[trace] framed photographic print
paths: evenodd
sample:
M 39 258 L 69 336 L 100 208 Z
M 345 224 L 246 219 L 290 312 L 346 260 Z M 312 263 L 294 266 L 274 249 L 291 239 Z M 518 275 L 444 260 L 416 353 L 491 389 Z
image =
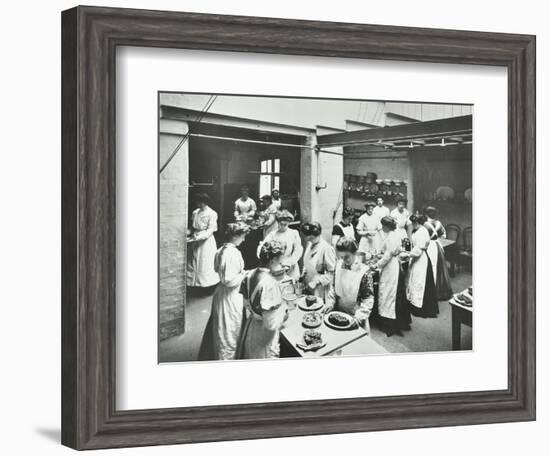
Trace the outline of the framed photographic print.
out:
M 534 36 L 91 7 L 78 7 L 62 13 L 62 275 L 62 442 L 76 450 L 531 420 L 535 418 L 535 44 Z

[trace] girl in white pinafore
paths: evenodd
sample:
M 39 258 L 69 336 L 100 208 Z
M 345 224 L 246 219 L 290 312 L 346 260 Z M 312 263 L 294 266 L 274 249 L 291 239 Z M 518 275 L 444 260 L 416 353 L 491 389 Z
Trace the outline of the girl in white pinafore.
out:
M 335 247 L 339 239 L 343 237 L 347 237 L 355 239 L 355 228 L 352 223 L 354 215 L 353 209 L 347 207 L 343 209 L 342 216 L 342 221 L 338 223 L 333 226 L 331 242 L 332 246 Z
M 237 247 L 243 242 L 249 228 L 244 224 L 231 223 L 227 225 L 226 236 L 227 242 L 217 251 L 214 262 L 214 267 L 219 276 L 220 281 L 213 295 L 211 317 L 212 321 L 213 349 L 214 359 L 223 360 L 235 359 L 238 344 L 243 324 L 243 298 L 239 291 L 241 283 L 245 275 L 243 258 Z
M 356 241 L 352 238 L 344 237 L 339 240 L 336 246 L 336 250 L 339 261 L 337 262 L 335 274 L 335 301 L 334 310 L 340 311 L 348 314 L 354 316 L 358 323 L 369 333 L 370 329 L 369 319 L 374 303 L 374 288 L 372 271 L 364 264 L 360 262 L 357 256 L 358 248 Z M 332 308 L 328 305 L 324 308 L 328 311 Z
M 207 194 L 199 194 L 195 196 L 195 202 L 199 207 L 192 212 L 192 237 L 194 241 L 187 244 L 187 255 L 186 282 L 187 286 L 196 287 L 209 287 L 217 284 L 219 280 L 218 276 L 214 268 L 214 259 L 217 248 L 214 234 L 217 230 L 217 213 L 207 205 L 210 200 Z
M 381 232 L 380 220 L 378 216 L 374 215 L 373 211 L 375 206 L 375 202 L 368 202 L 365 204 L 366 212 L 360 216 L 356 228 L 357 233 L 361 236 L 359 247 L 359 251 L 370 255 L 371 256 L 379 253 L 381 245 L 381 239 L 380 230 Z
M 424 317 L 436 317 L 439 312 L 437 296 L 433 275 L 431 261 L 427 253 L 430 239 L 427 229 L 423 226 L 426 221 L 426 217 L 422 215 L 413 215 L 410 219 L 413 225 L 413 234 L 411 238 L 411 245 L 410 260 L 406 290 L 407 298 L 411 305 L 411 311 L 414 315 Z
M 326 306 L 333 306 L 335 297 L 333 285 L 334 281 L 334 276 L 337 260 L 335 249 L 326 241 L 321 236 L 322 230 L 321 225 L 317 222 L 311 222 L 302 224 L 301 230 L 307 244 L 303 258 L 303 269 L 302 276 L 306 287 L 314 295 L 322 299 Z
M 237 359 L 255 359 L 276 358 L 280 355 L 279 336 L 280 330 L 288 315 L 288 308 L 283 299 L 279 284 L 271 273 L 281 268 L 281 259 L 284 249 L 281 243 L 276 241 L 271 241 L 263 244 L 259 254 L 260 266 L 247 274 L 240 287 L 246 311 L 246 321 L 243 328 L 237 355 Z
M 382 229 L 386 234 L 382 247 L 382 255 L 376 266 L 380 270 L 378 294 L 378 309 L 379 323 L 382 326 L 388 337 L 394 334 L 399 334 L 401 330 L 410 329 L 410 325 L 411 321 L 410 312 L 406 304 L 403 279 L 399 257 L 402 252 L 402 234 L 396 228 L 396 223 L 392 216 L 381 218 Z
M 298 262 L 302 256 L 303 252 L 303 247 L 298 230 L 289 229 L 289 223 L 295 219 L 290 212 L 286 210 L 277 212 L 276 217 L 278 228 L 267 235 L 263 242 L 259 244 L 257 251 L 258 257 L 262 246 L 265 242 L 278 241 L 283 245 L 284 251 L 283 255 L 281 259 L 281 263 L 287 275 L 294 281 L 298 280 L 300 276 L 300 272 Z

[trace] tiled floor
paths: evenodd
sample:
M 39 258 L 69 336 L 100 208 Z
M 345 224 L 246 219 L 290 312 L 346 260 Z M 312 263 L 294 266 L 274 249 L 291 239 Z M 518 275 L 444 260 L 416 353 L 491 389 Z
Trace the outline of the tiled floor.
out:
M 403 336 L 395 335 L 387 337 L 385 333 L 375 327 L 371 327 L 371 337 L 388 351 L 392 353 L 397 353 L 427 351 L 451 351 L 451 312 L 450 305 L 442 300 L 439 305 L 440 313 L 438 317 L 433 319 L 426 319 L 414 317 L 410 331 L 404 332 Z M 160 345 L 160 362 L 197 361 L 205 327 L 210 315 L 212 289 L 208 290 L 192 290 L 189 294 L 186 309 L 186 332 L 181 335 L 162 341 Z M 451 280 L 453 291 L 460 291 L 471 285 L 471 274 L 467 272 L 460 272 Z M 472 329 L 463 325 L 461 347 L 465 349 L 472 349 Z

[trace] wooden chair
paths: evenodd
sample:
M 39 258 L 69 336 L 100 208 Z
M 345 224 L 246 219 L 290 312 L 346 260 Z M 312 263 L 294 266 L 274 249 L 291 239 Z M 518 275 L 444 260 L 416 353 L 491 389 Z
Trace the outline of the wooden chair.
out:
M 457 263 L 458 249 L 458 244 L 461 232 L 461 229 L 459 225 L 451 223 L 445 226 L 446 235 L 447 239 L 455 241 L 455 244 L 452 245 L 445 249 L 445 257 L 447 261 L 449 261 L 450 266 L 450 270 L 449 272 L 451 277 L 455 277 Z
M 465 227 L 462 233 L 462 244 L 458 251 L 457 260 L 458 258 L 458 264 L 466 266 L 471 272 L 472 266 L 472 227 Z

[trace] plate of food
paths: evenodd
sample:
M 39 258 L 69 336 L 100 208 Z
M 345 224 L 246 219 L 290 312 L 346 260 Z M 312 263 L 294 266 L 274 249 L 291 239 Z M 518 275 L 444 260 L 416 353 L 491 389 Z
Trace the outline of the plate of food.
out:
M 303 343 L 297 343 L 297 347 L 305 351 L 314 351 L 319 349 L 325 346 L 327 342 L 324 342 L 322 338 L 322 334 L 318 331 L 311 329 L 304 331 L 303 339 Z
M 321 309 L 324 305 L 323 300 L 319 298 L 311 295 L 307 295 L 304 299 L 300 299 L 298 302 L 298 306 L 301 310 L 308 311 L 317 311 Z
M 325 324 L 330 327 L 334 329 L 340 329 L 344 330 L 354 327 L 354 318 L 348 314 L 338 311 L 331 311 L 325 315 L 324 320 Z
M 323 319 L 322 315 L 318 312 L 308 312 L 304 314 L 302 322 L 303 326 L 309 328 L 315 328 L 320 326 L 323 320 Z

